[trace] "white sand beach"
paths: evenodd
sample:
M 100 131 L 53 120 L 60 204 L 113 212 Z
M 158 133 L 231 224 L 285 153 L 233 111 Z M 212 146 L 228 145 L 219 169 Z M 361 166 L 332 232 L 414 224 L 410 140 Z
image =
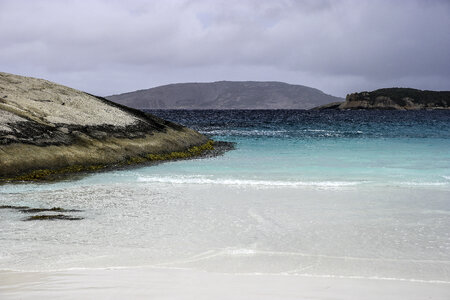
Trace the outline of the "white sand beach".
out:
M 289 275 L 223 274 L 198 271 L 175 269 L 143 268 L 120 268 L 116 269 L 97 269 L 73 270 L 61 272 L 0 272 L 0 298 L 4 300 L 25 299 L 94 299 L 98 300 L 107 299 L 183 299 L 187 300 L 214 299 L 281 299 L 285 300 L 312 299 L 347 300 L 352 299 L 380 300 L 400 299 L 419 300 L 427 299 L 440 300 L 446 300 L 450 298 L 450 283 L 369 279 L 312 277 Z

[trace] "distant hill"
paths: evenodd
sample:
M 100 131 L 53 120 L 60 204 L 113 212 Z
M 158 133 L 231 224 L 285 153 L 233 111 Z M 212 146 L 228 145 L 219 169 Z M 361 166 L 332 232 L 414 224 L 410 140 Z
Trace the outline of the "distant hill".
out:
M 347 95 L 345 102 L 336 102 L 314 108 L 317 109 L 380 109 L 403 110 L 437 109 L 450 109 L 450 91 L 437 91 L 421 90 L 409 88 L 384 88 L 369 92 L 354 93 Z
M 341 101 L 344 99 L 325 94 L 317 89 L 300 85 L 295 85 L 279 82 L 267 82 L 245 81 L 241 82 L 227 81 L 221 81 L 209 83 L 182 83 L 166 85 L 148 89 L 105 97 L 110 100 L 131 107 L 141 109 L 308 109 L 320 105 L 336 101 Z

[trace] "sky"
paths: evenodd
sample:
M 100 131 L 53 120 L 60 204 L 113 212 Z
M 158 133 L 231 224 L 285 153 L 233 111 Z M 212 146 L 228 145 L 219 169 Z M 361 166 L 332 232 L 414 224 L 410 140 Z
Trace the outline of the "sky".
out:
M 450 0 L 226 0 L 161 0 L 157 1 L 130 0 L 0 0 L 0 71 L 22 75 L 43 78 L 97 95 L 104 96 L 180 82 L 207 82 L 223 80 L 279 81 L 310 86 L 336 96 L 344 97 L 349 93 L 388 87 L 407 87 L 435 90 L 450 90 Z

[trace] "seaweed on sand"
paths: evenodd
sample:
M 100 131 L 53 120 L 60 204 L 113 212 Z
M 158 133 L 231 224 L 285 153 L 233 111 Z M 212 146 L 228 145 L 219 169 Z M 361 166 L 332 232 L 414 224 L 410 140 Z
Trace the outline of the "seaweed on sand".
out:
M 80 220 L 84 219 L 80 217 L 76 217 L 60 214 L 56 214 L 58 215 L 39 215 L 31 216 L 23 220 L 26 221 L 45 220 Z

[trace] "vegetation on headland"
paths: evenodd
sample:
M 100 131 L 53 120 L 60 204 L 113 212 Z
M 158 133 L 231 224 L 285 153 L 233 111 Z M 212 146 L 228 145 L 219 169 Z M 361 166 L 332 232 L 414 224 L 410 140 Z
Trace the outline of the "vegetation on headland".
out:
M 352 95 L 359 95 L 354 99 L 357 100 L 360 98 L 368 98 L 371 103 L 375 103 L 380 97 L 387 97 L 397 104 L 401 106 L 409 105 L 408 100 L 416 104 L 420 104 L 425 105 L 431 107 L 437 106 L 444 107 L 450 105 L 450 91 L 439 91 L 421 90 L 409 88 L 385 88 L 367 92 L 356 93 Z
M 450 100 L 450 91 L 439 91 L 421 90 L 409 88 L 386 88 L 380 89 L 374 91 L 370 93 L 372 98 L 376 98 L 378 96 L 389 95 L 390 98 L 394 100 L 398 100 L 402 99 L 406 97 L 413 98 L 416 102 L 421 103 L 427 103 L 432 102 L 434 103 L 439 102 L 446 101 Z
M 90 172 L 117 167 L 120 167 L 134 165 L 150 162 L 176 160 L 197 157 L 208 151 L 214 150 L 214 141 L 210 140 L 201 146 L 194 146 L 184 151 L 179 151 L 167 153 L 159 153 L 157 154 L 151 153 L 141 156 L 131 157 L 114 165 L 90 165 L 86 166 L 80 165 L 75 165 L 63 168 L 55 169 L 44 169 L 34 170 L 14 177 L 0 178 L 0 182 L 31 181 L 47 181 L 59 178 L 62 175 L 84 172 Z
M 450 91 L 437 91 L 421 90 L 409 88 L 384 88 L 368 92 L 366 91 L 357 93 L 347 94 L 345 102 L 337 102 L 331 103 L 314 108 L 314 110 L 324 110 L 328 109 L 347 110 L 369 109 L 388 110 L 423 110 L 446 109 L 450 109 Z

